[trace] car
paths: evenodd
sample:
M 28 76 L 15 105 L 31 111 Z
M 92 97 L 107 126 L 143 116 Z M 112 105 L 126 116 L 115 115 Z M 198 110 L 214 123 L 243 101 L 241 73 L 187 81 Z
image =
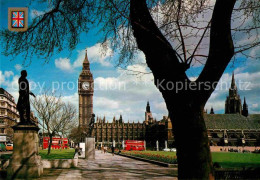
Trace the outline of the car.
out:
M 165 148 L 164 150 L 163 148 L 163 151 L 168 152 L 170 152 L 170 149 L 169 148 Z
M 6 150 L 8 151 L 12 151 L 13 149 L 13 144 L 6 144 Z
M 171 148 L 170 151 L 172 152 L 176 152 L 177 151 L 176 148 Z

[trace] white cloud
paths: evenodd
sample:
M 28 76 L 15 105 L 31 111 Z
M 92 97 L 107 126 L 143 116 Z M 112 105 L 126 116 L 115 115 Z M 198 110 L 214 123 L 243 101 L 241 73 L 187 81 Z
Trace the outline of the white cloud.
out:
M 14 75 L 15 74 L 11 71 L 5 71 L 4 74 L 5 77 L 9 78 L 9 77 Z
M 15 74 L 11 71 L 6 71 L 4 72 L 0 71 L 0 86 L 2 87 L 13 96 L 14 96 L 14 97 L 17 102 L 19 94 L 18 90 L 19 90 L 18 86 L 18 82 L 19 76 L 17 75 L 13 75 Z
M 91 63 L 98 63 L 102 65 L 103 66 L 111 66 L 111 62 L 110 64 L 109 59 L 113 54 L 113 52 L 111 48 L 109 47 L 107 47 L 107 51 L 105 52 L 102 51 L 102 47 L 101 43 L 98 43 L 93 46 L 88 48 L 87 49 L 87 53 L 88 59 L 90 62 Z M 79 50 L 78 53 L 77 59 L 72 63 L 70 59 L 66 58 L 61 58 L 55 59 L 55 66 L 60 69 L 65 71 L 69 71 L 72 72 L 75 68 L 82 67 L 83 60 L 85 59 L 86 51 L 84 48 L 83 50 Z
M 258 106 L 258 104 L 256 103 L 254 104 L 252 104 L 252 106 L 253 108 L 257 108 Z
M 15 67 L 16 70 L 19 71 L 23 68 L 22 67 L 20 64 L 16 64 Z
M 109 99 L 105 97 L 96 97 L 95 100 L 95 106 L 98 108 L 105 109 L 103 108 L 112 109 L 110 110 L 114 109 L 118 109 L 119 107 L 119 102 L 114 100 Z
M 0 86 L 5 80 L 5 78 L 3 73 L 2 72 L 1 70 L 0 73 Z
M 59 59 L 55 59 L 55 66 L 60 69 L 66 71 L 72 72 L 73 70 L 72 65 L 71 67 L 70 59 L 66 58 L 57 58 Z
M 163 99 L 161 94 L 158 90 L 153 83 L 153 74 L 144 74 L 141 76 L 131 75 L 134 73 L 128 70 L 132 70 L 139 71 L 146 73 L 149 72 L 148 68 L 145 66 L 139 65 L 131 65 L 126 68 L 127 70 L 123 70 L 119 68 L 117 70 L 119 76 L 113 77 L 97 77 L 94 81 L 95 85 L 94 100 L 94 112 L 95 114 L 103 117 L 105 115 L 109 121 L 112 121 L 113 116 L 119 117 L 121 113 L 125 122 L 129 121 L 128 120 L 136 122 L 143 122 L 144 118 L 144 114 L 147 101 L 148 99 L 150 102 L 152 111 L 155 113 L 154 116 L 158 120 L 162 119 L 162 115 L 168 115 L 168 113 Z
M 157 102 L 154 104 L 154 108 L 156 111 L 160 110 L 161 111 L 165 111 L 166 110 L 166 106 L 165 102 L 158 102 L 160 103 Z M 167 115 L 166 113 L 165 115 Z
M 32 19 L 39 16 L 43 15 L 45 12 L 44 11 L 40 11 L 35 9 L 33 9 L 30 11 L 30 15 Z
M 108 47 L 106 52 L 102 52 L 102 47 L 101 43 L 98 43 L 93 46 L 88 48 L 87 49 L 87 55 L 90 62 L 91 63 L 98 63 L 102 65 L 103 66 L 111 66 L 111 64 L 108 60 L 113 54 L 112 49 L 109 47 Z M 78 56 L 75 62 L 73 63 L 73 67 L 81 67 L 82 65 L 83 59 L 84 61 L 86 51 L 84 50 L 80 50 L 82 51 L 78 51 Z
M 78 93 L 73 93 L 75 94 L 64 96 L 62 96 L 62 100 L 66 103 L 70 103 L 78 109 L 79 103 L 78 98 L 78 96 L 79 98 Z

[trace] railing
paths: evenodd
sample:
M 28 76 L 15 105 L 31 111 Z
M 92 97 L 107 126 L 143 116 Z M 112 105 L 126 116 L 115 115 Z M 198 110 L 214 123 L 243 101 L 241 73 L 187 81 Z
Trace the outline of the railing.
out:
M 226 169 L 221 169 L 215 170 L 215 179 L 259 179 L 260 177 L 260 168 L 257 168 L 253 169 L 232 169 L 234 170 Z

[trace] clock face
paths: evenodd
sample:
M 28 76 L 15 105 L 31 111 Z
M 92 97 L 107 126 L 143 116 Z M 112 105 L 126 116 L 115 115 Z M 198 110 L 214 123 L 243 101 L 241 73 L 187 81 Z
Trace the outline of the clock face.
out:
M 89 90 L 90 88 L 90 83 L 88 82 L 83 82 L 82 87 L 84 90 Z

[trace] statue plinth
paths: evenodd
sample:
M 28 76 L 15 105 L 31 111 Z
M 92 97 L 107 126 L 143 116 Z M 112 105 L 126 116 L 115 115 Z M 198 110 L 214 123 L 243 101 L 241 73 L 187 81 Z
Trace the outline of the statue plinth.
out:
M 95 158 L 95 138 L 93 137 L 86 137 L 85 142 L 85 158 L 89 160 L 94 160 Z
M 12 157 L 11 157 L 9 166 L 7 170 L 8 176 L 9 179 L 20 178 L 26 179 L 40 177 L 40 176 L 43 172 L 43 167 L 41 162 L 41 158 L 39 155 L 38 149 L 39 145 L 39 141 L 38 134 L 39 128 L 35 125 L 18 124 L 18 125 L 11 127 L 14 129 L 14 133 L 13 144 L 14 145 Z

